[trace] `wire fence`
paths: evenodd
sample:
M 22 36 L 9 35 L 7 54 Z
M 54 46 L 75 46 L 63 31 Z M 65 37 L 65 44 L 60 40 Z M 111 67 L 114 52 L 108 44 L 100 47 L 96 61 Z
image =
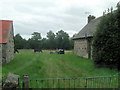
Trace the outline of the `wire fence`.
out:
M 51 79 L 53 78 L 47 79 L 30 79 L 28 80 L 29 84 L 29 88 L 118 88 L 119 84 L 118 80 L 118 76 L 105 76 L 103 77 L 88 77 L 72 78 L 63 78 Z

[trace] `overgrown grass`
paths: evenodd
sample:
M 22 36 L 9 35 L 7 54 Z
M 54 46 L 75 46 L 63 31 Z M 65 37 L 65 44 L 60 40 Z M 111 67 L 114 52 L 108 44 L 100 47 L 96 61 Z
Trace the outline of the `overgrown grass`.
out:
M 2 72 L 3 74 L 7 74 L 8 72 L 12 72 L 12 73 L 20 75 L 20 77 L 25 74 L 29 75 L 29 78 L 33 78 L 35 79 L 42 78 L 40 79 L 47 78 L 71 78 L 88 77 L 105 76 L 112 76 L 117 73 L 118 73 L 117 70 L 113 69 L 111 70 L 107 68 L 95 68 L 92 60 L 83 58 L 79 56 L 74 55 L 73 52 L 69 51 L 65 51 L 67 52 L 63 55 L 57 54 L 48 54 L 50 53 L 46 50 L 43 51 L 43 53 L 34 53 L 33 50 L 20 50 L 20 54 L 16 53 L 14 58 L 11 62 L 7 64 L 2 67 Z

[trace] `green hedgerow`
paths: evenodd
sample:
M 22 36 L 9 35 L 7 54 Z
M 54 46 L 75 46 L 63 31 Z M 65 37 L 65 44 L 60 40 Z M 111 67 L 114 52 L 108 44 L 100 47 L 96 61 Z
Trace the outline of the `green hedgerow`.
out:
M 117 10 L 113 11 L 112 12 L 107 14 L 103 16 L 97 28 L 97 30 L 94 36 L 93 41 L 93 58 L 95 65 L 106 66 L 112 68 L 114 67 L 117 68 L 119 64 L 119 60 L 120 54 L 119 52 L 120 48 L 120 6 L 118 3 L 117 8 Z

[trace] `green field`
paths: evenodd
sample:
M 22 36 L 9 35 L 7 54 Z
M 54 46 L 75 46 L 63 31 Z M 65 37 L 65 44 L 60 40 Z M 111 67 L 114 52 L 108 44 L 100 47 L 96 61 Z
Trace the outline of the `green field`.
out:
M 74 55 L 72 51 L 65 51 L 65 53 L 64 55 L 56 54 L 48 54 L 50 53 L 46 50 L 43 51 L 43 53 L 34 53 L 33 50 L 20 50 L 20 54 L 16 53 L 14 58 L 11 62 L 7 64 L 2 67 L 2 74 L 5 75 L 9 72 L 20 75 L 21 78 L 22 76 L 22 75 L 26 74 L 30 77 L 29 78 L 35 79 L 54 78 L 71 78 L 88 77 L 105 76 L 112 76 L 119 72 L 116 71 L 118 70 L 113 69 L 111 70 L 107 68 L 95 68 L 92 60 L 83 58 L 79 56 Z

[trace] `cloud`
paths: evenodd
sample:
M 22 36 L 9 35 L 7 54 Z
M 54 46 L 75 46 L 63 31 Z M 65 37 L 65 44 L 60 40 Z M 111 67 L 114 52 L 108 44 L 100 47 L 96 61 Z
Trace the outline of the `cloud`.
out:
M 15 32 L 15 34 L 20 33 L 24 38 L 28 38 L 34 31 L 40 32 L 43 37 L 45 37 L 47 32 L 50 30 L 51 30 L 55 33 L 61 29 L 65 31 L 71 36 L 75 33 L 79 32 L 87 23 L 87 16 L 90 14 L 94 15 L 97 17 L 101 16 L 104 10 L 111 7 L 112 6 L 115 8 L 116 5 L 119 0 L 79 0 L 1 0 L 0 3 L 0 13 L 3 13 L 1 14 L 0 15 L 0 19 L 3 19 L 7 20 L 8 19 L 13 20 L 14 24 Z

